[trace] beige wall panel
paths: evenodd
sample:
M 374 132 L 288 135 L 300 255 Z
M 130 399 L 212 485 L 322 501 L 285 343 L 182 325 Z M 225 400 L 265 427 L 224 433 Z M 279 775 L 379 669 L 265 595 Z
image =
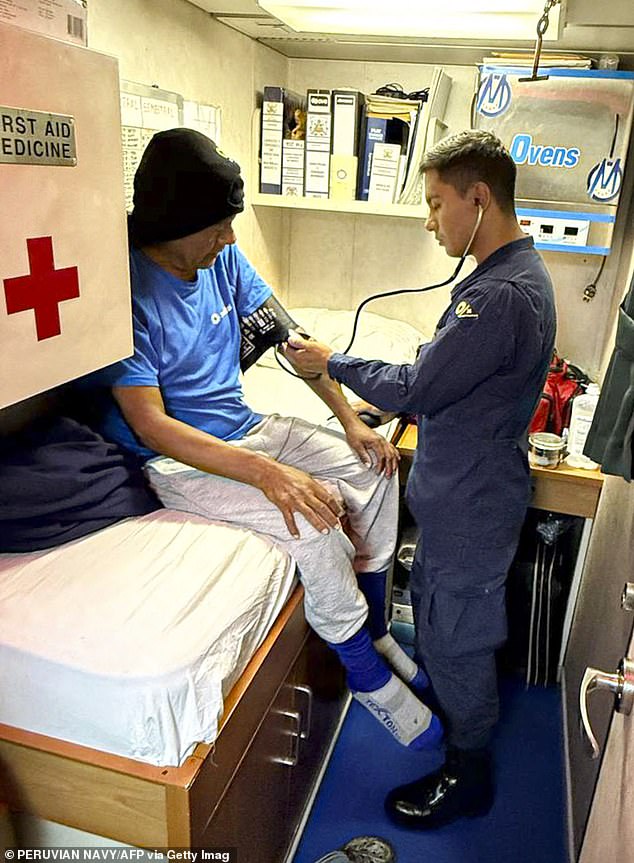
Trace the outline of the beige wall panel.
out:
M 351 308 L 352 270 L 353 259 L 350 251 L 353 241 L 354 215 L 299 211 L 292 214 L 290 232 L 291 272 L 293 289 L 289 294 L 289 306 L 316 306 L 337 309 Z
M 370 294 L 402 288 L 415 288 L 449 278 L 458 261 L 450 260 L 425 229 L 423 220 L 369 218 L 357 217 L 357 229 L 354 240 L 354 258 L 352 295 L 355 306 Z M 367 307 L 369 311 L 407 321 L 431 338 L 437 321 L 449 302 L 450 286 L 418 295 L 403 295 L 376 301 Z M 473 262 L 467 260 L 462 271 L 465 275 L 473 269 Z
M 595 280 L 602 260 L 599 256 L 545 252 L 542 256 L 554 282 L 557 305 L 558 324 L 556 345 L 559 353 L 567 357 L 593 375 L 597 375 L 611 311 L 611 303 L 605 289 L 606 284 L 614 282 L 614 256 L 609 257 L 598 285 L 597 295 L 592 302 L 584 302 L 583 295 L 585 287 Z
M 243 231 L 245 222 L 237 222 L 238 242 L 262 276 L 273 289 L 276 296 L 284 306 L 288 304 L 289 245 L 288 240 L 290 233 L 290 219 L 287 211 L 270 208 L 250 208 L 251 216 L 250 231 L 247 243 Z
M 632 227 L 626 233 L 621 254 L 619 259 L 615 283 L 615 289 L 612 295 L 611 309 L 607 319 L 609 323 L 607 328 L 603 354 L 601 359 L 600 376 L 601 381 L 607 370 L 612 354 L 615 341 L 619 307 L 625 296 L 634 277 L 634 198 L 630 202 L 630 209 L 627 218 L 621 221 L 621 231 L 623 225 Z M 634 144 L 630 150 L 634 151 Z
M 346 88 L 358 89 L 363 91 L 365 86 L 364 77 L 365 64 L 358 61 L 341 61 L 301 60 L 289 59 L 289 87 L 300 93 L 314 87 L 331 89 Z

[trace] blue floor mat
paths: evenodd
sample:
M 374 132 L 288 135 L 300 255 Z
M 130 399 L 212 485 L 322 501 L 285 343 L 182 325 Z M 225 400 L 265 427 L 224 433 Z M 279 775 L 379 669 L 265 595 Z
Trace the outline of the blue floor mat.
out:
M 352 703 L 293 863 L 310 863 L 357 835 L 377 835 L 387 839 L 395 850 L 398 863 L 565 863 L 563 765 L 559 690 L 555 687 L 525 689 L 521 680 L 506 677 L 500 683 L 501 715 L 494 742 L 497 794 L 493 810 L 484 818 L 464 819 L 434 832 L 417 832 L 393 826 L 382 812 L 385 793 L 394 786 L 414 780 L 436 768 L 441 759 L 437 754 L 411 752 L 401 746 L 356 702 Z

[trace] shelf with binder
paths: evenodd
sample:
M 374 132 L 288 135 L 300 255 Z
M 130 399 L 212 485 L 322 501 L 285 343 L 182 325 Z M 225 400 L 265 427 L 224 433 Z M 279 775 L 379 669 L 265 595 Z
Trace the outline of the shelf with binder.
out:
M 258 191 L 249 195 L 250 204 L 260 207 L 271 207 L 300 210 L 346 213 L 357 215 L 367 215 L 422 219 L 426 218 L 427 209 L 423 204 L 411 205 L 390 204 L 357 200 L 340 200 L 329 198 L 319 198 L 265 194 Z M 258 108 L 254 113 L 252 128 L 253 155 L 252 175 L 254 184 L 258 189 L 260 172 L 258 157 L 260 149 L 261 112 Z

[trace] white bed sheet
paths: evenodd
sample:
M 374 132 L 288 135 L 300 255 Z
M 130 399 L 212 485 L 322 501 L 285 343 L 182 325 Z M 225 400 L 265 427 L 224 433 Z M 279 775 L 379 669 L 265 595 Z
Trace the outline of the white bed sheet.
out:
M 244 374 L 243 385 L 246 403 L 255 411 L 262 414 L 275 413 L 287 416 L 297 416 L 319 425 L 341 430 L 340 424 L 331 415 L 331 411 L 304 382 L 288 374 L 279 366 L 271 348 Z M 419 345 L 428 340 L 428 335 L 403 322 L 367 312 L 361 313 L 357 336 L 349 354 L 367 359 L 378 359 L 393 363 L 413 363 Z M 332 310 L 321 308 L 303 307 L 289 309 L 289 313 L 308 333 L 336 350 L 343 350 L 350 340 L 355 313 L 347 310 Z M 396 420 L 376 429 L 389 439 L 396 425 Z M 356 401 L 359 397 L 344 386 L 343 392 L 350 401 Z
M 0 556 L 0 722 L 164 767 L 180 764 L 197 742 L 213 742 L 225 696 L 271 627 L 295 585 L 294 564 L 287 554 L 256 534 L 213 523 L 189 514 L 162 510 L 143 517 L 125 520 L 94 534 L 52 550 Z

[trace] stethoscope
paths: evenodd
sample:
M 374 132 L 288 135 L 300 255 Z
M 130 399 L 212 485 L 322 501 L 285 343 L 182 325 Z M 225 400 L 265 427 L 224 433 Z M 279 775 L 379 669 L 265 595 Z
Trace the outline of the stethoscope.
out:
M 416 288 L 398 289 L 374 294 L 368 297 L 358 305 L 355 314 L 350 342 L 340 353 L 347 354 L 351 348 L 356 338 L 359 320 L 361 312 L 368 304 L 379 299 L 405 294 L 422 293 L 447 286 L 456 280 L 468 256 L 480 226 L 484 213 L 484 208 L 477 202 L 478 212 L 474 226 L 469 239 L 456 267 L 451 275 L 441 282 Z M 281 362 L 276 349 L 275 354 L 278 364 L 289 374 L 303 380 L 317 380 L 321 375 L 307 376 L 302 376 L 287 368 Z
M 478 213 L 474 227 L 464 251 L 453 273 L 445 280 L 441 282 L 417 288 L 404 289 L 400 289 L 374 294 L 362 301 L 357 307 L 353 324 L 352 336 L 348 346 L 340 353 L 347 354 L 355 340 L 361 311 L 371 302 L 380 299 L 394 296 L 402 294 L 421 293 L 440 288 L 446 286 L 454 281 L 458 276 L 468 256 L 483 218 L 484 210 L 480 204 L 475 204 L 478 208 Z

